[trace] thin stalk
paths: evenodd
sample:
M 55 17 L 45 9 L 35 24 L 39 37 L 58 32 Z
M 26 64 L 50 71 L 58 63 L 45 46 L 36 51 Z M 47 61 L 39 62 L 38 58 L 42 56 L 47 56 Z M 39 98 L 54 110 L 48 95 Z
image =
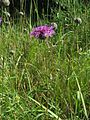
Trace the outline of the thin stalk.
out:
M 49 113 L 58 120 L 63 120 L 59 117 L 54 113 L 50 110 L 48 109 L 43 105 L 31 97 L 29 96 L 28 98 L 34 102 L 38 105 L 42 107 L 43 109 Z

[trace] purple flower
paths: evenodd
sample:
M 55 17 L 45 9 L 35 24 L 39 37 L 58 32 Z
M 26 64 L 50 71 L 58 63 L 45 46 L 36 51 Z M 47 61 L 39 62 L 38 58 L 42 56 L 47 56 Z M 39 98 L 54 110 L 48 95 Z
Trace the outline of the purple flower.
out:
M 2 17 L 0 17 L 0 26 L 2 23 Z
M 41 38 L 51 37 L 55 34 L 54 27 L 53 26 L 43 25 L 44 26 L 39 26 L 35 28 L 34 27 L 30 34 L 31 38 L 33 35 L 35 38 L 39 38 L 43 39 Z

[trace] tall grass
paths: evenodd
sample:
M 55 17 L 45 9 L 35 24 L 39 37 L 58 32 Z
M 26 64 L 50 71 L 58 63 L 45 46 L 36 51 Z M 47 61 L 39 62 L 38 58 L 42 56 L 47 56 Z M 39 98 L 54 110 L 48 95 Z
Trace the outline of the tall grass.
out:
M 89 120 L 90 116 L 90 57 L 90 24 L 89 20 L 90 12 L 90 7 L 86 6 L 81 2 L 69 0 L 63 0 L 59 1 L 56 1 L 62 3 L 63 7 L 67 7 L 67 11 L 62 11 L 60 8 L 54 12 L 53 20 L 52 19 L 48 21 L 46 18 L 42 20 L 38 17 L 37 25 L 45 24 L 54 21 L 58 24 L 58 28 L 56 34 L 53 38 L 48 38 L 49 47 L 44 40 L 41 41 L 34 38 L 30 38 L 29 33 L 33 26 L 32 25 L 31 12 L 30 15 L 30 22 L 25 18 L 21 16 L 20 21 L 16 22 L 18 23 L 10 22 L 4 15 L 2 26 L 0 26 L 0 120 L 59 120 Z M 77 24 L 73 21 L 75 17 L 80 17 L 82 20 L 82 24 Z M 7 20 L 9 24 L 6 23 Z M 36 25 L 36 23 L 33 24 Z M 37 14 L 38 16 L 38 11 Z

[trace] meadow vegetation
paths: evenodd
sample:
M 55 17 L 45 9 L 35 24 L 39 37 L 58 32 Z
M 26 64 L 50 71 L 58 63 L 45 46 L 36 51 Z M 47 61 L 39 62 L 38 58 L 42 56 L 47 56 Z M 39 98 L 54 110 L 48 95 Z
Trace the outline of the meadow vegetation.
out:
M 30 16 L 28 19 L 21 15 L 19 19 L 17 18 L 14 20 L 9 20 L 8 15 L 3 12 L 0 14 L 3 20 L 0 26 L 0 120 L 89 120 L 90 118 L 90 1 L 87 5 L 83 2 L 78 2 L 78 0 L 61 0 L 60 5 L 62 2 L 63 11 L 59 8 L 53 11 L 52 9 L 53 20 L 48 20 L 46 16 L 43 20 L 38 17 L 38 21 L 32 24 L 32 20 Z M 34 26 L 39 25 L 51 24 L 51 22 L 56 22 L 58 27 L 56 33 L 53 37 L 44 39 L 43 40 L 35 38 L 30 38 L 30 32 Z M 81 22 L 78 23 L 73 19 L 80 18 Z M 57 3 L 59 0 L 56 0 Z

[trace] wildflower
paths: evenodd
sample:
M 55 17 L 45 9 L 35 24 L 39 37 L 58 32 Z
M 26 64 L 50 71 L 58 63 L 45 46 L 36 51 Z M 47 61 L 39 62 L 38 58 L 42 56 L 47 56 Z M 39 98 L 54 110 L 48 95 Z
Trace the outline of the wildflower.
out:
M 41 38 L 42 39 L 48 37 L 52 37 L 55 33 L 54 28 L 51 24 L 51 26 L 45 25 L 41 26 L 39 26 L 33 29 L 31 33 L 30 32 L 30 36 L 34 36 L 36 38 Z
M 78 24 L 81 24 L 82 22 L 81 18 L 74 18 L 74 22 Z
M 0 17 L 0 26 L 2 23 L 2 17 Z

